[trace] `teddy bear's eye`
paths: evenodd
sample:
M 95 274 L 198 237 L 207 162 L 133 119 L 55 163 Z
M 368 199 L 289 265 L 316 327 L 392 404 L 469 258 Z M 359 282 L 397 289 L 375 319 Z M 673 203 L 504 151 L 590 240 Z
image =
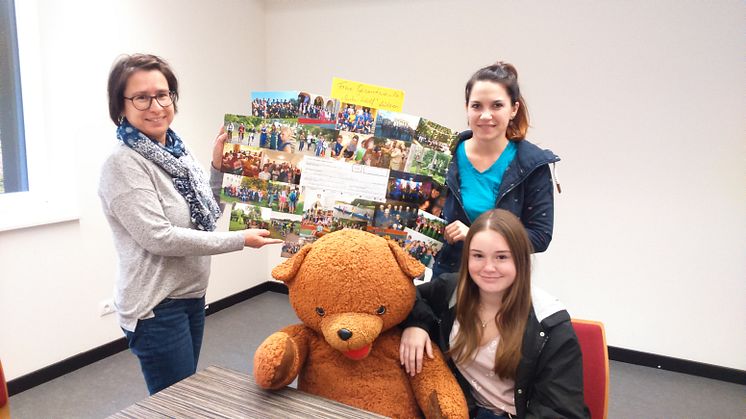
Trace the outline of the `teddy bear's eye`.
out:
M 376 311 L 376 314 L 381 315 L 385 314 L 386 310 L 386 307 L 382 305 L 381 307 L 380 305 Z
M 315 310 L 318 315 L 322 317 L 325 315 L 325 310 L 323 308 L 319 307 L 318 306 Z

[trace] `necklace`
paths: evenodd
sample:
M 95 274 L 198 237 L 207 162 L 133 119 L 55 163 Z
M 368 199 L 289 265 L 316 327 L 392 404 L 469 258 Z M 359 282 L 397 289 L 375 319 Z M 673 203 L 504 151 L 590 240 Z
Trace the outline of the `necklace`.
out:
M 487 325 L 489 321 L 489 319 L 487 320 L 482 320 L 482 315 L 484 311 L 484 310 L 480 303 L 479 308 L 479 314 L 478 318 L 482 328 L 486 328 Z

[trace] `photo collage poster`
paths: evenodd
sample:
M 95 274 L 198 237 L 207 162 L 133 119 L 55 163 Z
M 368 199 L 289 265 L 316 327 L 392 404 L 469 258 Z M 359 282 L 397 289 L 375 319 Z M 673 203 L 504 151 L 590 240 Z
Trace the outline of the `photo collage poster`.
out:
M 369 89 L 365 89 L 368 98 L 353 95 L 340 99 L 302 91 L 251 92 L 251 115 L 225 115 L 224 126 L 227 135 L 221 167 L 224 174 L 220 200 L 230 205 L 230 230 L 265 228 L 271 232 L 271 237 L 284 239 L 281 255 L 289 258 L 303 246 L 330 232 L 345 228 L 355 228 L 393 239 L 426 266 L 430 266 L 442 246 L 445 223 L 440 217 L 446 195 L 445 176 L 457 134 L 448 128 L 423 118 L 388 109 L 373 108 Z

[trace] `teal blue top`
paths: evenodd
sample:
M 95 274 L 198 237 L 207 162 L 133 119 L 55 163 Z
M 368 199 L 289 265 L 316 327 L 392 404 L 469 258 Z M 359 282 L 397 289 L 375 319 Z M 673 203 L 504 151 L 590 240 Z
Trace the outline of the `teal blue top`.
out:
M 514 142 L 510 141 L 495 163 L 482 173 L 476 170 L 466 156 L 464 141 L 458 145 L 456 154 L 460 177 L 461 194 L 464 208 L 470 220 L 474 220 L 483 213 L 494 208 L 503 176 L 507 168 L 515 157 L 517 148 Z

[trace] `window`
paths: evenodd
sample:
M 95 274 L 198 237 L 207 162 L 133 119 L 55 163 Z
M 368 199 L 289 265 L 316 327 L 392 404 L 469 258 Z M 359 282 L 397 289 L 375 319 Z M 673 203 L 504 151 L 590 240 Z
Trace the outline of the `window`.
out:
M 39 23 L 39 0 L 0 0 L 0 93 L 0 141 L 2 157 L 2 172 L 4 193 L 0 193 L 0 232 L 4 231 L 79 219 L 78 198 L 75 183 L 74 147 L 66 147 L 52 137 L 45 135 L 47 120 L 44 114 L 45 92 L 42 39 Z M 49 174 L 50 161 L 56 164 L 53 177 Z
M 14 4 L 14 0 L 0 0 L 0 193 L 28 191 L 28 179 L 26 165 L 26 158 L 20 77 L 18 54 L 18 48 Z

